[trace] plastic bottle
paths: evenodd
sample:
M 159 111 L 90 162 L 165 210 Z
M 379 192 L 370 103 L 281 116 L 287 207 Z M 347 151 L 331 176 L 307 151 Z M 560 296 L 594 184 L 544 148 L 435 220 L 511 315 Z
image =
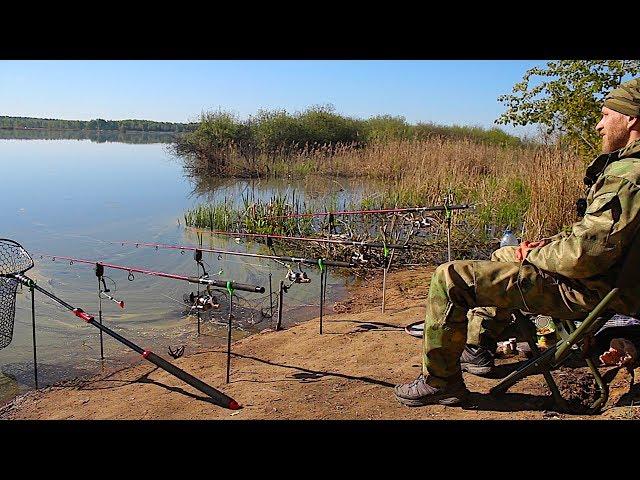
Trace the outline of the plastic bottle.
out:
M 520 244 L 519 243 L 516 237 L 509 228 L 507 228 L 504 233 L 500 241 L 500 247 L 509 246 L 517 246 Z

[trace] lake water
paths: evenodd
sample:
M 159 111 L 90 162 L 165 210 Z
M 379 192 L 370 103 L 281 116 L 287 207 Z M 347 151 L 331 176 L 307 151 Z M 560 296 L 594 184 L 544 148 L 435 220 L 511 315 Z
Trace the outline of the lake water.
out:
M 138 138 L 129 143 L 105 139 L 31 139 L 34 135 L 10 138 L 5 131 L 0 138 L 0 237 L 12 239 L 22 244 L 35 260 L 35 267 L 26 273 L 44 287 L 70 303 L 98 316 L 97 280 L 91 265 L 40 258 L 39 254 L 63 255 L 191 276 L 198 274 L 192 252 L 129 247 L 114 242 L 125 240 L 194 245 L 197 237 L 181 224 L 184 211 L 205 200 L 229 198 L 239 202 L 242 194 L 249 192 L 265 199 L 274 193 L 303 192 L 314 199 L 326 194 L 346 195 L 343 184 L 328 182 L 324 186 L 271 182 L 221 181 L 209 189 L 197 188 L 184 174 L 181 161 L 170 154 L 167 143 L 144 143 Z M 126 272 L 106 268 L 107 284 L 114 296 L 127 302 L 124 310 L 108 300 L 103 300 L 104 324 L 130 340 L 167 358 L 167 347 L 185 345 L 185 354 L 220 344 L 226 337 L 226 309 L 216 310 L 204 315 L 199 336 L 195 317 L 186 315 L 183 295 L 198 289 L 194 284 L 139 274 L 130 282 Z M 39 386 L 139 360 L 139 356 L 118 342 L 104 335 L 105 361 L 100 360 L 99 331 L 75 317 L 43 295 L 36 292 L 36 317 Z M 272 273 L 274 292 L 287 270 L 273 262 L 204 253 L 209 273 L 224 272 L 217 278 L 266 287 L 265 295 L 238 292 L 233 338 L 239 338 L 273 324 L 258 311 L 269 308 L 269 273 Z M 34 386 L 30 293 L 25 289 L 18 293 L 13 342 L 0 351 L 0 403 Z M 284 296 L 284 325 L 318 315 L 319 275 L 316 269 L 308 268 L 311 284 L 296 285 Z M 238 243 L 231 238 L 204 235 L 204 247 L 267 253 L 262 246 L 251 243 Z M 345 279 L 333 275 L 329 276 L 326 309 L 345 292 Z M 167 141 L 153 138 L 146 141 Z

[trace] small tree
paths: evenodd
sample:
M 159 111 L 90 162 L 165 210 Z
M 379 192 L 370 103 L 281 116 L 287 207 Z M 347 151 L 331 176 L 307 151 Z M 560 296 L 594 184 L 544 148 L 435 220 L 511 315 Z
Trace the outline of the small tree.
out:
M 254 125 L 253 129 L 256 141 L 260 149 L 268 155 L 272 156 L 279 152 L 287 153 L 292 149 L 293 145 L 300 141 L 303 134 L 299 120 L 295 118 L 283 110 L 259 110 L 256 116 L 251 119 Z
M 412 128 L 406 121 L 405 117 L 401 116 L 383 115 L 378 115 L 368 119 L 365 123 L 366 127 L 366 139 L 374 141 L 385 141 L 399 139 L 409 138 L 412 130 Z
M 581 153 L 591 155 L 597 153 L 600 140 L 595 128 L 600 118 L 602 103 L 605 95 L 613 88 L 617 87 L 626 76 L 640 74 L 640 60 L 560 60 L 547 62 L 546 68 L 535 67 L 526 71 L 522 80 L 514 86 L 511 94 L 501 95 L 498 100 L 506 105 L 507 109 L 496 121 L 496 123 L 518 125 L 539 124 L 545 127 L 548 134 L 559 134 L 578 147 Z
M 241 123 L 235 114 L 220 110 L 213 112 L 202 112 L 200 122 L 195 130 L 188 133 L 179 138 L 174 147 L 176 154 L 195 157 L 196 163 L 192 170 L 199 170 L 214 174 L 226 174 L 229 162 L 228 156 L 230 147 L 235 146 L 244 141 L 246 137 L 251 135 L 247 126 Z
M 338 143 L 350 143 L 358 141 L 358 122 L 351 118 L 342 116 L 335 112 L 335 107 L 329 104 L 327 105 L 319 105 L 311 107 L 303 112 L 296 115 L 298 121 L 301 129 L 301 141 L 310 145 L 330 144 L 334 146 Z

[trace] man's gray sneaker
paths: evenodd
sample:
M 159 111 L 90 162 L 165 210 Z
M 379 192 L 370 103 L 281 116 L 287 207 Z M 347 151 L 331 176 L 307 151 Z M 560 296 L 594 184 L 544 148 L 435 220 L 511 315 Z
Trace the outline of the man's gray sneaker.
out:
M 492 352 L 484 347 L 472 345 L 466 345 L 460 358 L 461 366 L 461 370 L 478 376 L 487 375 L 491 373 L 495 367 L 494 356 Z
M 413 407 L 433 404 L 450 405 L 455 405 L 461 402 L 469 393 L 461 376 L 451 380 L 445 387 L 435 387 L 428 384 L 425 377 L 421 374 L 417 379 L 412 382 L 405 384 L 396 386 L 394 392 L 396 399 L 402 404 Z

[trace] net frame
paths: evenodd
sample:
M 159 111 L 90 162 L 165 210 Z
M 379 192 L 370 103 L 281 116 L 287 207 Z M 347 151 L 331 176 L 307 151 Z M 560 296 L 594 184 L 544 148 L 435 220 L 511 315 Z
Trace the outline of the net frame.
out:
M 34 266 L 33 260 L 31 257 L 21 245 L 14 241 L 9 239 L 0 239 L 0 277 L 21 274 L 25 272 Z
M 11 343 L 13 335 L 15 318 L 15 309 L 17 289 L 19 282 L 16 278 L 12 278 L 13 275 L 22 274 L 34 266 L 33 260 L 23 247 L 15 241 L 8 239 L 0 239 L 0 350 L 6 347 Z

